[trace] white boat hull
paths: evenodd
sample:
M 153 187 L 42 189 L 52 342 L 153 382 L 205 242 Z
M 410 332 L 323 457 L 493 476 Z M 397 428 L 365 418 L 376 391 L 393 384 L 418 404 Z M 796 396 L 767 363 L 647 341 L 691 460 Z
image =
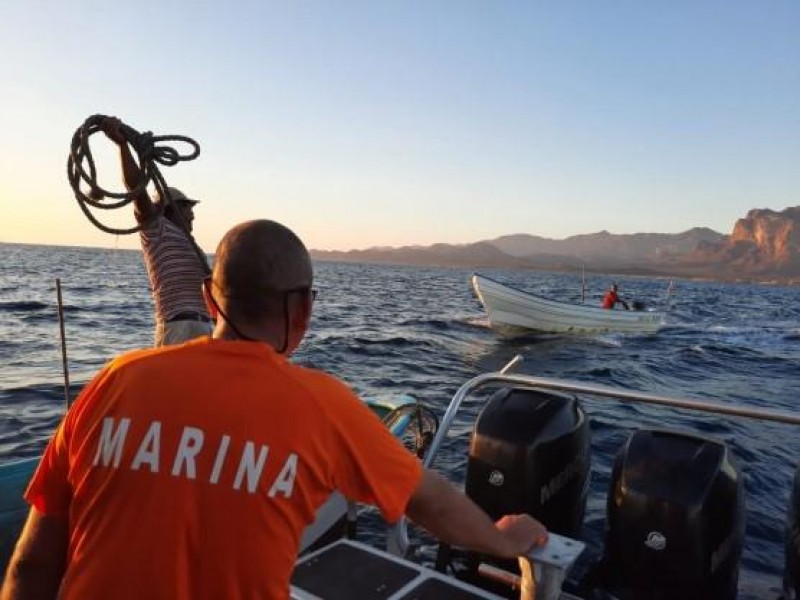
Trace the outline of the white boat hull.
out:
M 610 310 L 592 306 L 578 305 L 550 300 L 509 287 L 475 273 L 472 277 L 473 290 L 483 306 L 492 327 L 502 329 L 520 329 L 548 333 L 571 333 L 578 334 L 612 332 L 633 333 L 655 333 L 665 324 L 665 316 L 663 312 L 627 310 Z

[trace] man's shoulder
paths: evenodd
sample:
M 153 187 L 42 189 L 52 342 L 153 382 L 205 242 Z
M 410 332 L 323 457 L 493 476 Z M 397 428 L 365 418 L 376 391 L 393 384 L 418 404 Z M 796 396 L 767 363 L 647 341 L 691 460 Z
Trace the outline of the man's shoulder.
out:
M 295 367 L 294 379 L 307 393 L 305 398 L 306 408 L 312 410 L 320 419 L 309 419 L 309 426 L 315 421 L 327 430 L 337 430 L 347 438 L 355 432 L 365 436 L 362 441 L 368 439 L 370 435 L 384 430 L 375 414 L 349 386 L 346 382 L 333 375 L 320 370 L 302 367 Z
M 333 375 L 317 369 L 298 366 L 292 366 L 291 377 L 307 394 L 305 399 L 312 404 L 316 410 L 338 422 L 342 418 L 356 418 L 363 412 L 371 412 L 346 382 Z
M 107 366 L 108 370 L 113 371 L 117 371 L 128 368 L 132 365 L 149 360 L 153 357 L 159 355 L 173 347 L 147 347 L 149 348 L 134 349 L 121 354 L 110 361 Z
M 328 396 L 332 396 L 350 399 L 356 399 L 358 398 L 345 382 L 335 376 L 315 368 L 293 365 L 291 371 L 293 377 L 305 387 L 314 392 Z
M 83 389 L 70 410 L 73 419 L 75 413 L 82 413 L 84 408 L 96 402 L 98 395 L 102 395 L 108 389 L 126 378 L 125 374 L 129 372 L 133 365 L 147 359 L 149 355 L 158 353 L 160 349 L 152 348 L 128 351 L 115 357 L 108 362 L 97 372 Z
M 150 218 L 144 223 L 142 225 L 139 231 L 140 235 L 143 241 L 153 239 L 159 237 L 162 233 L 166 225 L 167 220 L 163 215 L 159 214 Z
M 174 248 L 179 247 L 183 249 L 187 249 L 191 247 L 190 237 L 185 230 L 162 215 L 154 219 L 148 226 L 144 227 L 140 230 L 140 240 L 143 246 L 153 248 L 169 245 Z

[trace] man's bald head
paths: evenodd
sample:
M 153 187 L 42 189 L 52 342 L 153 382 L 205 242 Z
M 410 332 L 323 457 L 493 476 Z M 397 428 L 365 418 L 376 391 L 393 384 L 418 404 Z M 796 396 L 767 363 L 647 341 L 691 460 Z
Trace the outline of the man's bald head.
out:
M 283 292 L 312 287 L 313 273 L 309 254 L 304 244 L 290 229 L 276 222 L 268 220 L 253 220 L 238 225 L 226 233 L 217 248 L 213 277 L 215 286 L 224 299 L 230 311 L 250 320 L 268 316 L 281 306 Z

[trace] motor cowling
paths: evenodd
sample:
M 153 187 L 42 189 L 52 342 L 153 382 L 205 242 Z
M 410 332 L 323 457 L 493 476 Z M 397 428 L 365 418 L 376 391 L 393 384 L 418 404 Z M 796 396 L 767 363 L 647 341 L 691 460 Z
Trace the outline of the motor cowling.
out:
M 641 599 L 732 600 L 736 598 L 739 566 L 743 542 L 745 505 L 742 476 L 733 456 L 723 443 L 702 437 L 667 431 L 642 430 L 634 433 L 616 456 L 607 502 L 607 523 L 602 572 L 606 591 L 619 600 Z
M 787 530 L 785 553 L 784 600 L 797 600 L 800 596 L 800 466 L 799 464 L 795 474 L 793 488 L 788 509 Z
M 466 479 L 466 493 L 494 519 L 507 514 L 528 513 L 542 522 L 550 531 L 573 537 L 579 536 L 586 504 L 590 461 L 590 437 L 588 421 L 576 397 L 565 394 L 526 389 L 504 388 L 493 394 L 476 421 L 471 440 Z

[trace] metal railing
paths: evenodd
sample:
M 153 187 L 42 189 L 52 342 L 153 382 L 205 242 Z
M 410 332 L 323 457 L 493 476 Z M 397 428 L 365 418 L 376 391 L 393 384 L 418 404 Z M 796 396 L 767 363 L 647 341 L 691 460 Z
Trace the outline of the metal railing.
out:
M 491 384 L 502 384 L 531 389 L 543 389 L 584 394 L 614 399 L 618 401 L 658 405 L 718 414 L 791 424 L 800 426 L 800 414 L 793 412 L 752 407 L 696 399 L 667 396 L 561 379 L 511 374 L 507 373 L 523 359 L 518 354 L 500 372 L 481 374 L 467 381 L 456 392 L 446 410 L 436 434 L 423 461 L 424 467 L 431 467 L 463 401 L 478 389 Z M 408 525 L 404 516 L 392 527 L 387 543 L 388 551 L 401 556 L 405 556 L 410 545 L 408 537 Z

